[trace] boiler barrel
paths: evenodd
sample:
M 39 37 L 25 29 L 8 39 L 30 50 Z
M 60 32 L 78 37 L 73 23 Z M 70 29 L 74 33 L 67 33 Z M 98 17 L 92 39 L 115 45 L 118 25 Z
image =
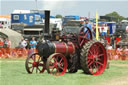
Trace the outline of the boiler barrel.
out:
M 75 51 L 75 47 L 73 43 L 71 42 L 66 43 L 64 42 L 51 42 L 49 43 L 39 44 L 37 48 L 39 55 L 43 57 L 50 57 L 48 56 L 54 53 L 61 53 L 65 55 L 69 54 L 73 54 Z
M 72 42 L 64 43 L 66 42 L 63 42 L 59 43 L 53 43 L 55 47 L 55 53 L 69 54 L 73 54 L 75 51 L 75 47 L 73 43 Z

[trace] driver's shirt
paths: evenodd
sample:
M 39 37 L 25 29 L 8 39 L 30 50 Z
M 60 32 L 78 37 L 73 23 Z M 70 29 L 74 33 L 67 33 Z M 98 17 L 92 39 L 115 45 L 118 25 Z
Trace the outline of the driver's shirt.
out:
M 83 24 L 83 26 L 87 26 L 92 32 L 92 27 L 90 23 L 86 24 Z M 84 29 L 84 32 L 88 31 L 86 30 L 88 29 Z
M 92 33 L 92 27 L 90 23 L 86 24 L 85 22 L 83 25 L 84 26 L 87 26 L 90 30 Z M 92 34 L 88 33 L 86 37 L 89 39 L 92 37 L 90 35 Z M 88 30 L 86 27 L 84 29 L 84 33 L 86 34 Z

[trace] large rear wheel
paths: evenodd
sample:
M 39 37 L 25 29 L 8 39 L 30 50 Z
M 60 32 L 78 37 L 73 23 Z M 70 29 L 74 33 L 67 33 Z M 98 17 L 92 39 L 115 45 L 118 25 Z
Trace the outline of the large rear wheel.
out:
M 81 54 L 80 60 L 81 66 L 84 72 L 88 74 L 97 75 L 99 75 L 103 73 L 106 67 L 107 63 L 107 56 L 105 48 L 100 42 L 96 41 L 90 41 L 84 45 L 82 49 Z

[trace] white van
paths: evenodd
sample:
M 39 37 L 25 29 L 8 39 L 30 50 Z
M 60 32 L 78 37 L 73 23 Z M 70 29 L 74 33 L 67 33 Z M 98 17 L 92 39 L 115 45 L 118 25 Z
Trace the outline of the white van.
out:
M 11 24 L 11 20 L 7 18 L 0 18 L 0 28 L 10 28 Z

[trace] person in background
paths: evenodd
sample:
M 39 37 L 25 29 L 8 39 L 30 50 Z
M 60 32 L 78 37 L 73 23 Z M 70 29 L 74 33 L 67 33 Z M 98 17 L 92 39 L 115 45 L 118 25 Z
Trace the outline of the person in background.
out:
M 107 50 L 112 50 L 112 48 L 111 44 L 108 44 L 106 47 Z
M 2 39 L 0 37 L 0 48 L 3 48 L 4 43 Z
M 32 49 L 36 49 L 37 41 L 36 42 L 35 37 L 32 37 L 32 40 L 30 42 L 30 48 Z
M 11 46 L 11 42 L 8 38 L 8 43 L 7 47 L 10 48 Z
M 114 35 L 111 39 L 111 42 L 113 49 L 115 48 L 114 44 L 115 46 L 115 38 Z
M 29 41 L 30 40 L 26 39 L 25 40 L 27 44 L 26 49 L 30 49 L 30 46 Z
M 122 51 L 123 50 L 121 45 L 120 47 L 116 49 L 119 51 Z
M 4 49 L 3 54 L 7 56 L 7 57 L 11 57 L 10 54 L 11 41 L 7 38 L 4 38 L 4 43 L 3 47 Z
M 22 38 L 19 44 L 19 47 L 22 48 L 26 48 L 27 44 L 27 42 L 23 39 L 25 38 Z
M 42 40 L 42 43 L 45 43 L 46 41 L 44 38 L 43 36 L 41 40 Z
M 4 38 L 4 43 L 3 48 L 10 48 L 11 44 L 11 40 L 10 42 L 8 38 Z
M 125 47 L 125 51 L 128 51 L 128 47 L 126 45 Z

